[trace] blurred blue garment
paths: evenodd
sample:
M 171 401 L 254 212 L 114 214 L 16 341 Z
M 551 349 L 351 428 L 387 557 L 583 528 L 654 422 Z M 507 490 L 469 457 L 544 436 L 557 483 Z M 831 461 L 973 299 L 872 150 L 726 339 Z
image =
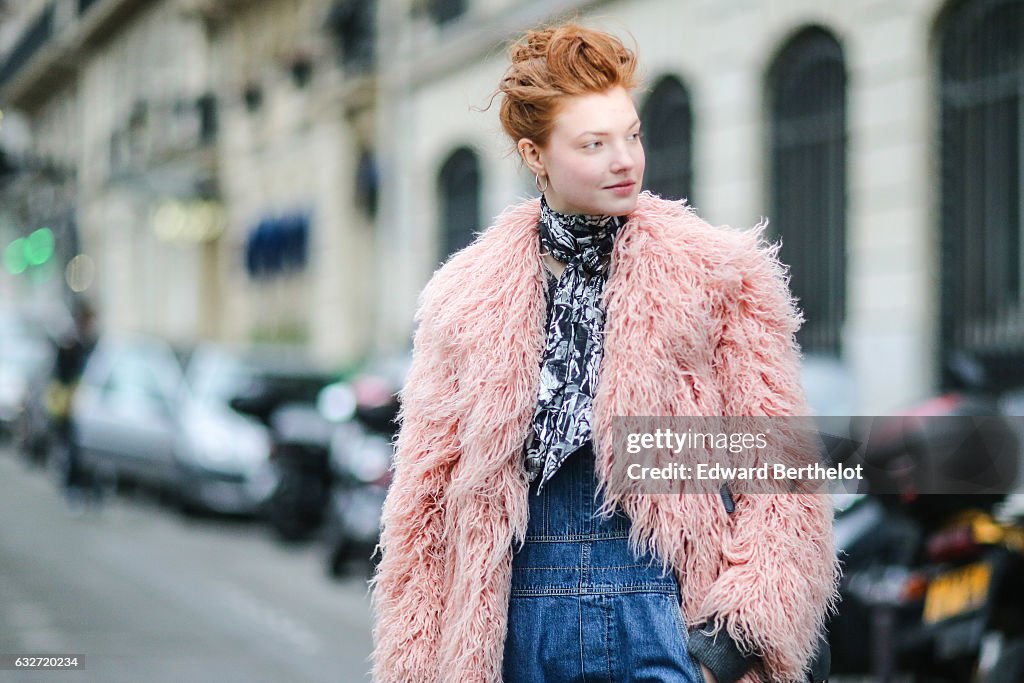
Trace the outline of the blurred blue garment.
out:
M 679 585 L 671 568 L 665 573 L 652 555 L 635 556 L 628 543 L 630 520 L 619 510 L 608 520 L 595 515 L 602 501 L 597 497 L 592 442 L 588 442 L 568 458 L 538 494 L 539 479 L 532 484 L 529 499 L 529 521 L 524 545 L 513 554 L 512 583 L 503 666 L 503 683 L 584 683 L 704 683 L 700 667 L 687 651 L 688 636 L 681 611 Z

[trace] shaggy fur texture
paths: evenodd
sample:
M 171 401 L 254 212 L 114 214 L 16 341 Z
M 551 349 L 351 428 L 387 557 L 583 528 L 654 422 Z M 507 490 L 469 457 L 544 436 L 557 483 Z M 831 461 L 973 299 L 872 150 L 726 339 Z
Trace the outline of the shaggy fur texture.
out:
M 377 683 L 500 683 L 510 588 L 512 549 L 526 536 L 528 484 L 522 458 L 536 400 L 545 329 L 545 277 L 537 240 L 538 200 L 511 207 L 471 245 L 452 257 L 434 276 L 421 296 L 411 373 L 403 392 L 402 427 L 397 443 L 395 477 L 384 508 L 380 566 L 371 584 L 375 614 L 373 666 Z M 617 239 L 606 289 L 605 353 L 594 414 L 598 477 L 604 487 L 612 470 L 612 420 L 614 416 L 731 415 L 768 416 L 809 415 L 798 378 L 798 353 L 792 338 L 800 323 L 774 250 L 761 244 L 762 227 L 745 233 L 710 226 L 684 205 L 644 193 Z M 609 509 L 618 503 L 633 521 L 632 544 L 639 550 L 651 551 L 678 574 L 686 624 L 726 630 L 745 650 L 761 654 L 764 663 L 743 680 L 795 681 L 803 678 L 824 618 L 835 605 L 838 570 L 832 539 L 829 497 L 810 494 L 737 495 L 735 513 L 727 514 L 717 494 L 642 495 L 605 489 Z

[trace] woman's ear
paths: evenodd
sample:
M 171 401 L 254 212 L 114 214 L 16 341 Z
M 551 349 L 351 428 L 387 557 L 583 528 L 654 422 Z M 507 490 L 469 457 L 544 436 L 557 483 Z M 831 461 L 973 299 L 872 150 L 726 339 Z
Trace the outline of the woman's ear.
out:
M 524 163 L 531 173 L 535 175 L 539 174 L 544 176 L 546 173 L 538 146 L 531 140 L 527 138 L 521 138 L 517 144 L 517 148 Z

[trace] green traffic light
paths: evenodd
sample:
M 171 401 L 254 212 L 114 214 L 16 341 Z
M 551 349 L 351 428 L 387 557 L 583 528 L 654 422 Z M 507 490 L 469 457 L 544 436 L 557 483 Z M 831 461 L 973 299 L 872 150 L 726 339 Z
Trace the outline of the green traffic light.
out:
M 37 230 L 32 233 L 25 239 L 24 250 L 24 257 L 26 262 L 31 265 L 36 266 L 44 264 L 53 256 L 54 250 L 54 236 L 52 232 L 49 228 L 45 227 Z
M 28 266 L 28 263 L 25 257 L 26 245 L 26 240 L 23 238 L 18 238 L 10 243 L 6 249 L 4 255 L 4 260 L 7 270 L 12 274 L 17 275 L 25 271 Z

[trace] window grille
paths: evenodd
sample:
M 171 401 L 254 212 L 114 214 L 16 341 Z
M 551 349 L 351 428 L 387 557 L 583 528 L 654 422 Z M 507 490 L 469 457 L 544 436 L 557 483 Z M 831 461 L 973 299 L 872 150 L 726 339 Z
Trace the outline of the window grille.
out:
M 805 352 L 839 357 L 841 353 L 846 303 L 846 78 L 842 48 L 832 35 L 818 28 L 808 28 L 796 35 L 780 52 L 768 74 L 768 95 L 771 120 L 769 141 L 771 218 L 776 237 L 782 237 L 781 259 L 790 267 L 792 289 L 807 319 L 797 338 Z
M 661 196 L 670 199 L 686 198 L 692 201 L 693 166 L 692 161 L 692 116 L 689 95 L 680 80 L 667 75 L 659 81 L 644 104 L 641 116 L 643 127 L 644 147 L 646 155 L 645 188 Z
M 1024 3 L 1020 0 L 980 0 L 960 3 L 949 12 L 940 24 L 941 208 L 942 259 L 941 312 L 941 381 L 947 387 L 961 383 L 965 358 L 984 372 L 979 379 L 989 389 L 1024 383 L 1024 172 Z
M 438 191 L 441 209 L 441 256 L 443 260 L 456 251 L 468 245 L 472 240 L 474 232 L 480 230 L 481 177 L 478 158 L 475 152 L 467 148 L 463 147 L 456 150 L 447 158 L 440 171 L 438 181 Z

